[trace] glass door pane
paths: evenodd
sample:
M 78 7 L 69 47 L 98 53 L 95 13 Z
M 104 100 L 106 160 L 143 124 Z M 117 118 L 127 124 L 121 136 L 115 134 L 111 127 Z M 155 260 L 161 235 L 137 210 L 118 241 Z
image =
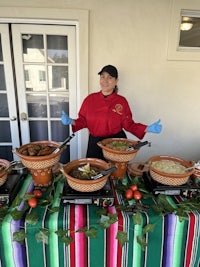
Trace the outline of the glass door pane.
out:
M 51 35 L 47 35 L 47 54 L 48 62 L 61 63 L 68 63 L 68 36 Z

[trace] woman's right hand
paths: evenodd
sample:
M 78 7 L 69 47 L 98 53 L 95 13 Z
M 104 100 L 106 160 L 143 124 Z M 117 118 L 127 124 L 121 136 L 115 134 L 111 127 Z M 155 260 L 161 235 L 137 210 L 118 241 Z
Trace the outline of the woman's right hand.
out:
M 70 118 L 64 111 L 63 109 L 61 113 L 62 114 L 61 119 L 62 124 L 67 125 L 73 124 L 73 119 Z

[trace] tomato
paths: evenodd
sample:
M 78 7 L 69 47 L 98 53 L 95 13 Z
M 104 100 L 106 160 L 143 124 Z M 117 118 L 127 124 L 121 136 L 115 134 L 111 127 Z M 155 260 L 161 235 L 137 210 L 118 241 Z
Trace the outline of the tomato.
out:
M 125 193 L 125 197 L 128 201 L 129 200 L 133 198 L 133 192 L 130 188 L 126 190 Z
M 138 186 L 134 184 L 130 185 L 129 188 L 133 191 L 137 191 L 138 190 Z
M 42 191 L 40 189 L 36 189 L 33 191 L 33 195 L 34 194 L 36 198 L 41 198 L 42 196 Z
M 34 198 L 30 198 L 28 201 L 28 205 L 33 208 L 35 208 L 37 205 L 37 201 L 36 197 L 32 197 Z
M 139 191 L 137 190 L 133 192 L 133 198 L 136 200 L 140 200 L 142 197 L 142 193 Z

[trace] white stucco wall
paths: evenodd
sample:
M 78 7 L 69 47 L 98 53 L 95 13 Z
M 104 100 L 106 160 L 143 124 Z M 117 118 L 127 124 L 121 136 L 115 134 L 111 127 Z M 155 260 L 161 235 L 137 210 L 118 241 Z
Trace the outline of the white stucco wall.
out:
M 169 59 L 169 43 L 176 41 L 177 36 L 171 33 L 178 26 L 178 20 L 177 13 L 180 8 L 189 9 L 200 10 L 200 1 L 196 0 L 103 0 L 59 0 L 55 1 L 51 0 L 36 1 L 38 0 L 4 1 L 0 0 L 0 7 L 23 7 L 67 9 L 82 9 L 89 10 L 89 53 L 88 57 L 89 67 L 89 77 L 85 77 L 89 83 L 88 93 L 99 89 L 99 78 L 97 74 L 103 65 L 111 64 L 115 65 L 119 71 L 119 93 L 125 96 L 129 101 L 135 120 L 147 124 L 149 124 L 160 118 L 163 124 L 163 132 L 159 135 L 147 134 L 144 139 L 153 143 L 151 148 L 145 147 L 141 148 L 135 160 L 146 160 L 151 156 L 159 154 L 172 155 L 177 156 L 196 161 L 200 159 L 200 125 L 199 121 L 200 107 L 199 101 L 200 95 L 200 64 L 199 60 Z M 132 135 L 128 135 L 131 139 L 135 139 Z

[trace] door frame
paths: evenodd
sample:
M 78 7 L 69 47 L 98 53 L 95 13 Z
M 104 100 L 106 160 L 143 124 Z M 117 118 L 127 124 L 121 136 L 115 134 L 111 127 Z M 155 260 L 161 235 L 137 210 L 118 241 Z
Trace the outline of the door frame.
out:
M 5 121 L 9 122 L 11 138 L 10 142 L 4 142 L 6 143 L 1 142 L 1 145 L 9 146 L 13 149 L 20 146 L 20 142 L 19 131 L 18 122 L 17 118 L 18 116 L 17 112 L 16 99 L 17 98 L 15 90 L 13 72 L 12 73 L 11 53 L 11 49 L 9 37 L 9 31 L 8 24 L 2 24 L 4 23 L 0 24 L 1 41 L 3 56 L 3 63 L 6 88 L 5 92 L 6 96 L 7 94 L 8 108 L 9 113 L 7 118 L 0 117 L 2 122 L 5 118 Z M 13 160 L 17 159 L 17 158 L 15 154 L 13 154 Z M 15 97 L 13 97 L 13 94 L 15 94 Z
M 76 28 L 76 34 L 77 46 L 76 50 L 77 56 L 76 63 L 77 61 L 77 68 L 76 72 L 77 74 L 77 109 L 76 114 L 72 112 L 72 117 L 76 118 L 78 114 L 78 111 L 84 98 L 88 95 L 88 36 L 89 14 L 89 10 L 60 9 L 40 8 L 6 7 L 1 7 L 0 12 L 0 23 L 23 24 L 42 24 L 67 25 L 65 26 L 74 25 Z M 85 130 L 78 131 L 73 141 L 77 142 L 78 152 L 78 158 L 85 157 L 87 146 L 88 132 L 85 128 Z

